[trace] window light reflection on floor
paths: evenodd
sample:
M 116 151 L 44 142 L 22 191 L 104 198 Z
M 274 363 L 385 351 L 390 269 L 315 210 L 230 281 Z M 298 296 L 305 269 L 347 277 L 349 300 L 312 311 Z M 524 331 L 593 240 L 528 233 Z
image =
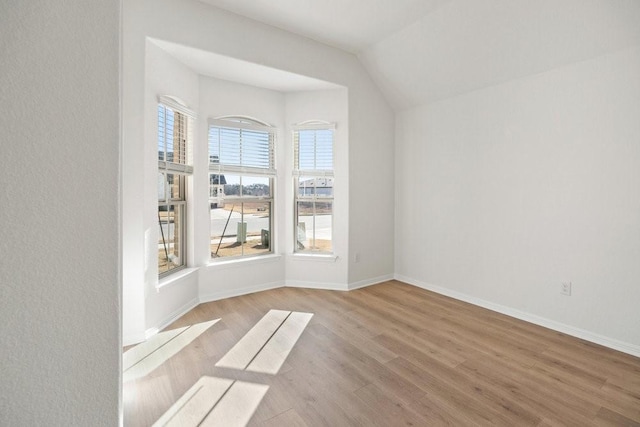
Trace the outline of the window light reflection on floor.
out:
M 146 341 L 132 348 L 123 354 L 123 382 L 131 381 L 147 375 L 157 368 L 180 351 L 221 319 L 216 319 L 209 321 L 200 323 L 185 327 L 159 333 L 150 338 Z
M 245 336 L 216 363 L 216 367 L 228 368 L 275 375 L 280 369 L 282 365 L 306 327 L 313 315 L 312 313 L 293 312 L 280 310 L 270 310 Z
M 231 379 L 202 376 L 153 426 L 243 426 L 247 424 L 269 389 L 267 385 Z M 214 365 L 217 367 L 273 375 L 277 374 L 313 316 L 312 313 L 293 312 L 284 310 L 270 310 Z M 182 349 L 221 319 L 218 319 L 160 333 L 125 353 L 123 357 L 124 381 L 128 381 L 148 374 Z
M 154 427 L 167 426 L 223 426 L 228 427 L 245 426 L 249 421 L 258 407 L 269 388 L 267 385 L 206 376 L 200 378 L 154 425 Z

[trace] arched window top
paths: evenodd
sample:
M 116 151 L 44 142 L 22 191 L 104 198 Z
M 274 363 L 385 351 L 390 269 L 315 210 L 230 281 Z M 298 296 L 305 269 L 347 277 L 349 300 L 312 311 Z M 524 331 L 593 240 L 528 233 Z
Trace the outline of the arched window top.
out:
M 181 99 L 175 96 L 171 95 L 162 95 L 160 96 L 159 97 L 159 101 L 163 103 L 174 103 L 185 108 L 187 108 L 187 104 Z
M 192 110 L 187 107 L 186 103 L 179 98 L 171 95 L 162 95 L 158 97 L 158 102 L 172 109 L 188 116 L 193 119 L 197 118 L 196 117 L 196 113 Z
M 307 121 L 300 122 L 293 125 L 293 130 L 302 130 L 306 129 L 313 130 L 321 130 L 319 129 L 328 130 L 335 130 L 336 126 L 335 124 L 327 121 L 319 120 L 305 120 Z
M 273 126 L 268 123 L 253 117 L 247 116 L 242 116 L 230 115 L 228 116 L 221 116 L 214 119 L 216 121 L 220 121 L 224 122 L 225 121 L 235 123 L 241 125 L 245 125 L 262 126 L 272 128 Z
M 274 145 L 276 129 L 263 121 L 248 116 L 224 116 L 209 120 L 208 140 L 210 161 L 210 171 L 213 166 L 220 174 L 226 171 L 244 174 L 249 173 L 261 175 L 273 175 L 275 171 L 275 162 Z

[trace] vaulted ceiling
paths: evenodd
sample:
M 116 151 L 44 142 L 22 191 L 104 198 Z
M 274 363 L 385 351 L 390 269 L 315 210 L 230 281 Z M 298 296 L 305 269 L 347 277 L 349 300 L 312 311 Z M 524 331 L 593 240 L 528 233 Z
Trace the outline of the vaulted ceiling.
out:
M 451 0 L 200 0 L 204 2 L 229 11 L 321 42 L 356 54 L 369 46 L 386 38 Z
M 535 74 L 618 50 L 640 45 L 640 1 L 636 0 L 200 0 L 212 5 L 356 54 L 396 110 L 425 104 L 492 85 Z

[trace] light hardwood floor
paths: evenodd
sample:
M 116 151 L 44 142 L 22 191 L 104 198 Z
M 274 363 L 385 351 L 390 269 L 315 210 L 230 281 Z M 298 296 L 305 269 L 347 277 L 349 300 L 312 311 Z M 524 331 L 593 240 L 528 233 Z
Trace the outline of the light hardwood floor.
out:
M 173 329 L 216 319 L 221 319 L 149 375 L 123 384 L 125 426 L 150 426 L 203 376 L 265 385 L 269 388 L 248 423 L 253 426 L 402 426 L 474 425 L 605 426 L 640 426 L 640 359 L 581 340 L 395 281 L 348 292 L 284 288 L 199 305 L 168 328 Z M 216 363 L 271 309 L 314 314 L 276 375 L 217 367 Z

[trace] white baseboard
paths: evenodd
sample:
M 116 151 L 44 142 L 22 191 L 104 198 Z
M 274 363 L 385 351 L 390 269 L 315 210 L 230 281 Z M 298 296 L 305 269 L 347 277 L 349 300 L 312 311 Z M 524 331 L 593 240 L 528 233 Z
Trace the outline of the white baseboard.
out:
M 392 279 L 393 275 L 389 275 L 362 281 L 348 285 L 335 283 L 325 283 L 301 281 L 274 282 L 262 284 L 236 289 L 209 293 L 192 300 L 169 315 L 158 326 L 147 329 L 144 334 L 140 334 L 122 339 L 126 346 L 144 341 L 157 333 L 194 308 L 199 304 L 248 294 L 283 287 L 285 286 L 290 287 L 346 291 L 359 288 Z
M 389 274 L 387 275 L 380 276 L 373 278 L 367 279 L 351 283 L 348 284 L 348 290 L 353 290 L 377 284 L 395 279 L 393 274 Z
M 154 327 L 150 328 L 145 331 L 145 340 L 161 331 L 172 323 L 179 318 L 194 308 L 199 304 L 198 298 L 194 298 L 179 308 L 175 310 L 167 316 L 165 318 L 160 324 Z
M 285 286 L 299 288 L 316 289 L 331 290 L 348 291 L 349 289 L 347 284 L 337 283 L 326 283 L 307 281 L 287 280 Z
M 346 291 L 353 290 L 377 284 L 394 279 L 394 274 L 389 274 L 346 284 L 338 283 L 326 283 L 306 281 L 286 281 L 286 287 L 292 287 L 314 289 L 333 290 Z
M 478 298 L 442 287 L 427 283 L 398 274 L 393 277 L 399 281 L 449 297 L 475 305 L 531 323 L 541 326 L 613 349 L 638 357 L 640 357 L 640 346 L 620 341 L 598 334 L 558 322 L 525 312 Z
M 244 295 L 267 290 L 278 288 L 285 286 L 284 282 L 274 282 L 262 284 L 230 290 L 226 290 L 215 292 L 210 293 L 200 296 L 199 301 L 201 303 L 205 303 L 238 296 Z

